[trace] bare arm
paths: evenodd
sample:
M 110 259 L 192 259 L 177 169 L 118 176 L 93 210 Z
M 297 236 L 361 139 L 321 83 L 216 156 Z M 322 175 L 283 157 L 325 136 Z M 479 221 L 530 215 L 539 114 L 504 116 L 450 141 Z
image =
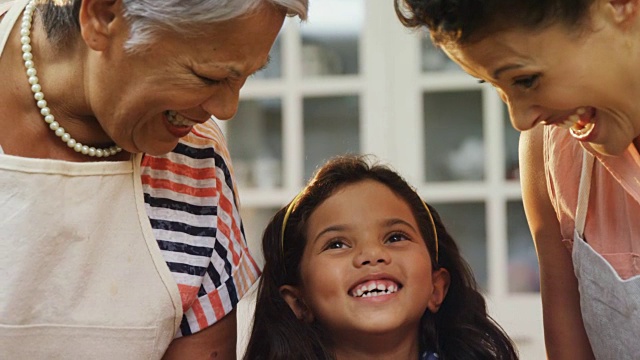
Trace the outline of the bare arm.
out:
M 549 359 L 554 360 L 594 359 L 581 316 L 578 285 L 574 272 L 571 256 L 563 244 L 559 223 L 548 193 L 544 172 L 543 149 L 543 127 L 539 126 L 521 134 L 519 151 L 520 155 L 523 201 L 527 219 L 535 244 L 540 268 L 544 331 L 547 354 Z
M 215 324 L 203 330 L 192 335 L 173 340 L 165 354 L 163 360 L 211 360 L 215 359 L 224 360 L 236 360 L 236 338 L 237 328 L 236 309 L 228 314 Z

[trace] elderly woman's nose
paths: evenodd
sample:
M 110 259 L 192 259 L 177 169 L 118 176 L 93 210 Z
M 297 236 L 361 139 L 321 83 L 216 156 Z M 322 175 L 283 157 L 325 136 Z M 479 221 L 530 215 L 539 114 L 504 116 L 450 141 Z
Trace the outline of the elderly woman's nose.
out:
M 201 104 L 202 109 L 219 120 L 227 120 L 232 118 L 236 114 L 239 102 L 239 91 L 227 89 L 223 94 L 217 93 L 210 97 Z

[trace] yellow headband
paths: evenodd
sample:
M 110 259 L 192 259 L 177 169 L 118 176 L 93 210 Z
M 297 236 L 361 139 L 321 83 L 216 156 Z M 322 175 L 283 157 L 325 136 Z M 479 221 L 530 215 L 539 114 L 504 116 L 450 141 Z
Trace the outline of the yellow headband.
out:
M 281 252 L 284 257 L 284 239 L 285 235 L 286 225 L 291 214 L 298 201 L 304 192 L 302 191 L 298 193 L 288 206 L 284 217 L 282 226 L 280 244 Z M 429 208 L 426 203 L 421 199 L 429 217 L 433 232 L 434 236 L 435 246 L 435 253 L 436 265 L 439 261 L 439 245 L 438 236 L 435 224 L 434 219 Z
M 298 193 L 288 206 L 284 217 L 281 232 L 280 246 L 282 255 L 284 256 L 284 239 L 286 227 L 289 217 L 293 211 L 294 208 L 304 191 L 300 191 L 302 192 Z
M 429 208 L 424 200 L 421 199 L 422 202 L 426 210 L 429 217 L 433 232 L 434 236 L 435 248 L 436 255 L 435 253 L 436 264 L 438 264 L 439 260 L 439 245 L 438 236 L 436 228 L 434 219 Z

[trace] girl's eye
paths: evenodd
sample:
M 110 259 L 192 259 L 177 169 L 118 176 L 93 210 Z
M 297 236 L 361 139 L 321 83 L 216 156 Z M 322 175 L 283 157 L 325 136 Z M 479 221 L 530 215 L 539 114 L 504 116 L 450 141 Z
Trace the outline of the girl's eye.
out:
M 401 233 L 394 233 L 389 236 L 388 237 L 386 241 L 388 243 L 393 243 L 401 241 L 404 241 L 409 239 L 405 234 Z
M 326 250 L 335 249 L 342 249 L 347 247 L 347 246 L 343 241 L 339 240 L 332 240 L 326 245 L 324 249 Z
M 527 77 L 516 78 L 513 83 L 514 86 L 520 87 L 524 89 L 530 89 L 534 87 L 537 83 L 538 80 L 540 76 L 537 73 L 536 75 L 526 76 Z

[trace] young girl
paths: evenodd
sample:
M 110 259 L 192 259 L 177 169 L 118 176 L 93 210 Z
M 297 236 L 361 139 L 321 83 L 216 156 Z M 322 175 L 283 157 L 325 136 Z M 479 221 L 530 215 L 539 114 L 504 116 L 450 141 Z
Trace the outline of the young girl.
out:
M 508 336 L 487 314 L 485 300 L 478 291 L 471 271 L 434 209 L 424 203 L 411 187 L 396 173 L 381 165 L 370 165 L 365 157 L 347 156 L 333 159 L 322 167 L 308 185 L 292 202 L 277 213 L 266 228 L 263 239 L 265 265 L 259 288 L 253 328 L 244 359 L 393 359 L 400 360 L 431 359 L 517 359 L 517 354 Z

